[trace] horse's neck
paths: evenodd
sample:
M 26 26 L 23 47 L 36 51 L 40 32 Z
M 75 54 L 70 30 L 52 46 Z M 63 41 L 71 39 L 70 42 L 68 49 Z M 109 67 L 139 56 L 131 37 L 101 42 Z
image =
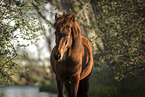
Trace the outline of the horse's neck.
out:
M 82 42 L 81 35 L 78 39 L 74 40 L 73 47 L 72 49 L 76 51 L 78 51 L 82 50 Z
M 71 56 L 72 54 L 75 58 L 75 56 L 80 56 L 80 54 L 82 54 L 84 50 L 83 50 L 82 37 L 80 36 L 76 39 L 74 39 L 72 48 L 71 49 Z
M 75 23 L 74 26 L 74 32 L 72 33 L 75 33 L 74 37 L 75 35 L 74 40 L 74 42 L 73 40 L 74 44 L 74 49 L 79 52 L 83 49 L 82 39 L 81 32 L 80 28 L 77 22 L 73 22 Z
M 71 54 L 76 55 L 80 54 L 83 50 L 83 46 L 82 41 L 81 31 L 79 26 L 77 22 L 74 22 L 74 25 L 72 29 L 73 33 L 72 32 L 73 40 L 72 46 L 70 51 L 72 52 L 68 54 Z

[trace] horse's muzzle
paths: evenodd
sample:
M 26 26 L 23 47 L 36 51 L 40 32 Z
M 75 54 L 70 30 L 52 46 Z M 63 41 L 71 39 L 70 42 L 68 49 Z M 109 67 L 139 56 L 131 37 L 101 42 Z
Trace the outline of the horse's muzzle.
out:
M 54 52 L 54 57 L 57 62 L 61 57 L 61 54 L 59 53 L 56 55 Z

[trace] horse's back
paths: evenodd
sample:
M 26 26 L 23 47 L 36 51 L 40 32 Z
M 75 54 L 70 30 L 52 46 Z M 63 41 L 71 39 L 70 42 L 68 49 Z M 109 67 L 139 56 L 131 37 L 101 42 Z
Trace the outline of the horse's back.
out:
M 89 75 L 91 72 L 93 64 L 93 60 L 92 51 L 92 46 L 89 40 L 86 38 L 82 36 L 82 41 L 84 48 L 84 53 L 83 57 L 82 68 L 81 79 L 82 79 Z

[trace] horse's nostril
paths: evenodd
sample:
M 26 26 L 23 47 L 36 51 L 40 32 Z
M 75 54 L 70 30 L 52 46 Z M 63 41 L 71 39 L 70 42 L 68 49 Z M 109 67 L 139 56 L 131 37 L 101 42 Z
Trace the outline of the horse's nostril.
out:
M 58 60 L 61 56 L 61 55 L 59 52 L 57 56 L 58 58 Z
M 57 59 L 57 61 L 61 58 L 61 54 L 59 52 L 56 56 L 54 52 L 54 57 L 56 61 Z

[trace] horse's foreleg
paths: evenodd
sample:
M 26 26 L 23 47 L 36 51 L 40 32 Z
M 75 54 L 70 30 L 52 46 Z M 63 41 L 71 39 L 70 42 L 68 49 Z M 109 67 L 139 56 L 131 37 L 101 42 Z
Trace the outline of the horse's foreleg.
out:
M 79 91 L 77 95 L 77 97 L 88 97 L 89 85 L 89 81 L 91 73 L 87 76 L 87 77 L 81 80 L 79 84 L 79 90 L 77 91 Z
M 72 93 L 71 88 L 72 87 L 71 82 L 67 81 L 65 83 L 65 87 L 67 91 L 67 97 L 72 97 Z
M 72 97 L 77 97 L 78 88 L 79 86 L 79 81 L 81 80 L 78 79 L 76 79 L 72 81 Z
M 63 85 L 63 81 L 59 79 L 56 77 L 57 83 L 58 93 L 58 97 L 63 97 L 63 92 L 64 90 Z

